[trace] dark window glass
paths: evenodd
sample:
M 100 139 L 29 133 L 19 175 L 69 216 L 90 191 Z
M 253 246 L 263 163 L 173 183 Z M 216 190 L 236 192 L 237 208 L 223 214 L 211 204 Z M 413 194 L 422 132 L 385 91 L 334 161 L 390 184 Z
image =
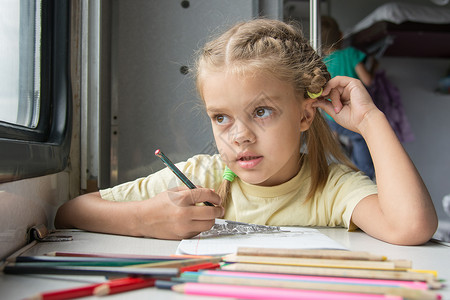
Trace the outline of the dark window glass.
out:
M 0 182 L 9 181 L 48 174 L 63 170 L 67 164 L 70 142 L 71 107 L 70 102 L 70 89 L 68 72 L 70 31 L 69 30 L 69 1 L 51 0 L 1 0 L 0 5 L 0 73 Z

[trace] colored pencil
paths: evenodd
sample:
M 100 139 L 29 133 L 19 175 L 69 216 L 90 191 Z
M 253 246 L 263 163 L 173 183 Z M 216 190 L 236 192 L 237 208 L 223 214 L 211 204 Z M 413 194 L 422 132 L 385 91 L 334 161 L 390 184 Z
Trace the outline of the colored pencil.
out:
M 411 267 L 410 261 L 379 261 L 357 260 L 327 259 L 303 258 L 280 257 L 264 256 L 254 256 L 230 254 L 223 257 L 224 262 L 234 262 L 251 263 L 264 264 L 287 265 L 299 266 L 322 267 L 344 268 L 359 269 L 396 270 L 405 270 Z
M 268 248 L 239 247 L 236 254 L 238 255 L 259 256 L 285 257 L 304 258 L 338 259 L 353 260 L 385 261 L 387 258 L 386 256 L 376 255 L 371 254 L 367 252 L 359 251 L 335 250 L 323 249 L 290 249 Z
M 188 266 L 179 268 L 179 272 L 181 273 L 191 271 L 196 271 L 208 269 L 216 269 L 220 268 L 221 265 L 219 263 L 215 263 L 207 262 L 208 263 L 203 263 L 195 265 Z
M 307 282 L 330 282 L 335 283 L 358 284 L 373 285 L 377 286 L 379 285 L 403 287 L 426 290 L 429 289 L 428 283 L 417 281 L 390 280 L 382 279 L 351 278 L 343 277 L 310 276 L 300 275 L 278 274 L 266 273 L 244 272 L 238 272 L 218 270 L 204 270 L 200 272 L 185 272 L 179 276 L 182 278 L 192 276 L 196 277 L 203 274 L 208 275 L 231 276 L 236 277 L 259 278 L 278 280 L 309 281 Z
M 428 273 L 422 273 L 399 271 L 388 271 L 374 270 L 354 269 L 332 268 L 321 267 L 323 268 L 295 266 L 274 265 L 250 264 L 246 263 L 237 263 L 221 266 L 223 270 L 252 272 L 269 273 L 295 274 L 300 275 L 325 276 L 358 278 L 377 279 L 402 280 L 413 281 L 423 281 L 430 285 L 431 288 L 441 288 L 442 284 L 436 280 L 436 277 Z
M 222 257 L 213 257 L 209 258 L 190 259 L 171 261 L 146 264 L 142 264 L 131 266 L 134 268 L 180 268 L 195 265 L 206 263 L 218 263 L 222 261 Z
M 35 296 L 28 298 L 24 299 L 27 300 L 61 300 L 78 298 L 83 297 L 92 296 L 93 294 L 93 290 L 100 284 L 95 284 L 78 288 L 77 288 L 62 290 L 58 290 L 41 293 Z
M 83 297 L 92 296 L 95 288 L 103 284 L 101 283 L 95 283 L 97 284 L 92 284 L 74 288 L 64 289 L 44 292 L 25 299 L 27 300 L 62 300 L 78 298 Z M 128 279 L 126 278 L 122 278 L 118 279 L 112 280 L 110 282 L 118 283 Z
M 45 256 L 69 257 L 90 257 L 111 258 L 134 259 L 141 259 L 146 260 L 144 259 L 155 260 L 171 260 L 192 258 L 192 255 L 170 255 L 166 256 L 156 255 L 147 255 L 125 254 L 103 253 L 95 253 L 65 252 L 53 251 L 45 254 Z M 212 256 L 202 256 L 201 258 L 207 258 Z M 201 256 L 195 256 L 197 259 Z
M 160 158 L 167 167 L 190 189 L 196 189 L 196 186 L 178 169 L 162 151 L 158 149 L 158 150 L 155 151 L 155 155 Z M 202 202 L 207 206 L 215 206 L 211 203 L 206 201 Z
M 18 257 L 11 259 L 6 260 L 11 263 L 34 262 L 87 262 L 107 262 L 114 262 L 137 263 L 146 263 L 167 261 L 171 261 L 182 260 L 182 258 L 164 257 L 166 258 L 150 258 L 146 259 L 142 258 L 123 258 L 101 257 L 73 257 L 51 256 L 18 256 Z
M 38 266 L 55 267 L 59 266 L 62 267 L 118 267 L 136 267 L 145 264 L 150 264 L 147 262 L 142 262 L 140 263 L 127 261 L 127 262 L 114 261 L 108 262 L 107 261 L 101 262 L 85 262 L 82 261 L 78 262 L 36 262 L 16 263 L 12 263 L 9 265 L 22 266 L 27 266 L 32 267 L 30 266 L 40 267 Z M 157 263 L 159 262 L 154 262 Z
M 411 272 L 422 273 L 426 274 L 430 274 L 434 276 L 436 279 L 438 276 L 438 275 L 437 271 L 433 270 L 416 269 L 406 269 L 406 271 Z
M 295 280 L 276 280 L 269 278 L 259 278 L 213 275 L 201 274 L 201 273 L 196 276 L 181 276 L 180 280 L 186 279 L 186 282 L 195 282 L 213 284 L 242 285 L 249 286 L 269 287 L 324 291 L 345 292 L 353 293 L 393 295 L 409 299 L 426 300 L 435 300 L 440 299 L 440 296 L 434 292 L 426 290 L 410 289 L 410 288 L 390 286 L 381 285 L 353 284 L 333 282 L 293 281 Z
M 171 290 L 174 285 L 179 285 L 180 283 L 180 282 L 168 280 L 156 280 L 155 283 L 155 287 L 159 289 L 166 289 Z
M 8 264 L 13 265 L 42 266 L 107 266 L 111 267 L 134 266 L 145 264 L 150 264 L 154 263 L 179 261 L 181 259 L 163 260 L 149 260 L 137 259 L 111 258 L 87 257 L 62 257 L 40 256 L 29 257 L 25 256 L 19 256 L 14 260 L 10 260 Z
M 141 278 L 135 277 L 137 278 L 128 278 L 127 280 L 123 280 L 119 282 L 113 282 L 115 281 L 108 282 L 101 284 L 94 288 L 93 294 L 97 296 L 101 296 L 115 294 L 144 288 L 151 287 L 155 285 L 155 278 Z
M 39 266 L 13 265 L 7 264 L 2 267 L 1 271 L 6 274 L 37 274 L 60 275 L 93 275 L 102 276 L 131 277 L 135 276 L 156 277 L 171 277 L 176 276 L 180 273 L 177 268 L 144 268 L 110 267 L 91 267 L 69 266 L 71 267 L 63 266 Z
M 232 297 L 242 299 L 290 300 L 297 299 L 312 299 L 319 300 L 323 299 L 346 300 L 376 300 L 380 299 L 399 300 L 403 298 L 399 296 L 372 294 L 350 293 L 342 292 L 318 291 L 280 288 L 262 287 L 246 286 L 219 284 L 207 284 L 191 282 L 173 286 L 172 290 L 182 293 L 192 295 L 216 296 L 221 297 Z

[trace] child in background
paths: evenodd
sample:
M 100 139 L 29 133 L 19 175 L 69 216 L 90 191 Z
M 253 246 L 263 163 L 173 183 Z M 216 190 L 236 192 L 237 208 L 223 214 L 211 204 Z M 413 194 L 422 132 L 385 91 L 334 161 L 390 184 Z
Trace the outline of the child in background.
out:
M 336 20 L 328 16 L 321 16 L 321 31 L 323 59 L 331 76 L 331 77 L 340 76 L 345 76 L 360 79 L 366 87 L 370 86 L 373 80 L 374 68 L 367 70 L 363 62 L 366 58 L 366 54 L 353 47 L 342 48 L 342 41 L 343 35 Z M 336 123 L 328 114 L 324 114 L 331 129 L 339 136 L 344 136 L 348 138 L 351 143 L 351 156 L 352 162 L 370 178 L 375 178 L 375 173 L 373 164 L 369 150 L 363 137 L 359 134 L 349 130 Z
M 361 82 L 348 77 L 336 77 L 331 80 L 324 63 L 295 26 L 274 20 L 258 19 L 239 23 L 214 40 L 205 45 L 197 61 L 197 87 L 211 121 L 219 155 L 198 155 L 176 165 L 199 187 L 191 190 L 183 186 L 176 176 L 167 168 L 146 177 L 94 193 L 83 195 L 69 201 L 58 210 L 55 222 L 56 227 L 67 228 L 75 227 L 91 231 L 166 239 L 188 238 L 211 228 L 217 218 L 267 225 L 332 226 L 354 229 L 358 227 L 374 237 L 392 243 L 408 245 L 424 243 L 430 239 L 437 227 L 436 213 L 428 192 L 420 176 L 392 130 L 384 115 L 378 110 Z M 355 170 L 344 154 L 317 108 L 321 108 L 343 126 L 359 133 L 365 138 L 371 150 L 377 173 L 378 188 L 368 177 Z M 202 206 L 206 200 L 216 206 Z

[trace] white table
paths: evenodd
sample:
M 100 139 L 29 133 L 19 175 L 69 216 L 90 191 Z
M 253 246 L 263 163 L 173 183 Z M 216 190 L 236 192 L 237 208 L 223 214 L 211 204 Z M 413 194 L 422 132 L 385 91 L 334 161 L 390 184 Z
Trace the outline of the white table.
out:
M 450 282 L 450 247 L 438 243 L 430 242 L 422 246 L 396 246 L 375 239 L 362 232 L 348 232 L 344 229 L 338 228 L 318 228 L 318 230 L 353 251 L 365 251 L 375 254 L 385 255 L 390 259 L 406 259 L 412 261 L 414 269 L 436 270 L 440 279 Z M 52 251 L 69 252 L 90 252 L 159 255 L 167 255 L 174 254 L 178 245 L 178 241 L 173 241 L 139 238 L 93 233 L 74 230 L 58 232 L 60 234 L 73 236 L 73 241 L 63 242 L 52 242 L 38 243 L 21 254 L 26 256 L 41 255 Z M 0 278 L 0 299 L 23 299 L 45 291 L 82 286 L 87 283 L 104 282 L 104 277 L 88 276 L 62 276 L 58 277 L 46 275 L 8 275 L 2 274 Z M 153 288 L 148 288 L 109 296 L 103 299 L 199 299 L 200 297 L 178 294 L 172 291 Z M 442 298 L 450 300 L 450 288 L 446 287 L 438 292 L 444 297 Z M 99 299 L 99 297 L 85 297 L 86 300 Z M 214 297 L 201 297 L 203 299 L 219 299 Z

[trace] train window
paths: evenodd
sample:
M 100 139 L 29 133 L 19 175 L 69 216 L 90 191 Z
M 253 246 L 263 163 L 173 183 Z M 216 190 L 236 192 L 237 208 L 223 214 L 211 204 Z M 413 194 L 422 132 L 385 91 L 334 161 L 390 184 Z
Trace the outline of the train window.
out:
M 0 38 L 1 42 L 0 47 L 0 120 L 14 124 L 25 126 L 31 128 L 36 128 L 38 123 L 40 99 L 40 53 L 41 31 L 41 1 L 25 1 L 5 0 L 0 3 Z
M 0 182 L 4 182 L 54 173 L 63 170 L 67 164 L 70 145 L 71 114 L 69 73 L 69 44 L 70 38 L 69 1 L 49 0 L 1 0 L 0 5 L 0 82 Z

